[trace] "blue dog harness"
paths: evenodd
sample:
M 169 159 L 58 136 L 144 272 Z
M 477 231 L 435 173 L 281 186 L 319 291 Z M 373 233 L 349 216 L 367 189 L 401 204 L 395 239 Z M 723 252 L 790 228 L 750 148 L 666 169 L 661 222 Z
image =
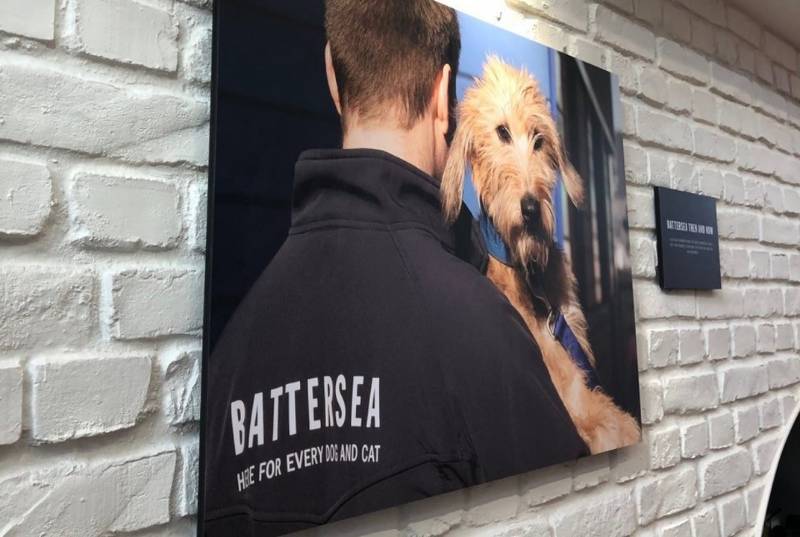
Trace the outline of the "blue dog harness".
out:
M 552 332 L 557 341 L 565 348 L 575 364 L 585 373 L 586 383 L 591 390 L 601 386 L 596 372 L 561 311 L 552 311 L 551 316 L 555 318 L 552 327 Z M 470 200 L 474 203 L 467 203 L 470 210 L 477 219 L 479 224 L 479 228 L 489 255 L 506 265 L 512 266 L 511 259 L 508 248 L 491 222 L 479 200 Z M 465 174 L 464 189 L 465 198 L 468 191 L 475 192 L 473 183 L 471 169 Z

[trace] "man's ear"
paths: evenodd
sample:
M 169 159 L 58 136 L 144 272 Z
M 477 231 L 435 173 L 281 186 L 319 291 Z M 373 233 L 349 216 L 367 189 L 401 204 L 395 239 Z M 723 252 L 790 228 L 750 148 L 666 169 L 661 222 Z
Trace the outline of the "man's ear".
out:
M 449 88 L 450 90 L 450 78 L 452 75 L 450 64 L 445 64 L 439 73 L 435 90 L 435 117 L 437 121 L 441 121 L 444 126 L 446 131 L 449 123 L 450 107 Z
M 330 42 L 327 42 L 324 50 L 325 60 L 326 74 L 329 91 L 338 113 L 341 117 L 341 105 L 338 84 L 336 78 L 335 70 L 333 64 Z

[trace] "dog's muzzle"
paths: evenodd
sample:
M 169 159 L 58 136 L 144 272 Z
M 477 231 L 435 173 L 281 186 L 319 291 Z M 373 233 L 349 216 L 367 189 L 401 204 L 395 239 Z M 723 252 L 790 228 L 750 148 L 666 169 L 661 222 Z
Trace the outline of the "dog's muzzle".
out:
M 526 195 L 521 200 L 520 205 L 523 221 L 526 228 L 530 231 L 536 231 L 540 224 L 540 213 L 541 211 L 539 202 L 532 195 Z

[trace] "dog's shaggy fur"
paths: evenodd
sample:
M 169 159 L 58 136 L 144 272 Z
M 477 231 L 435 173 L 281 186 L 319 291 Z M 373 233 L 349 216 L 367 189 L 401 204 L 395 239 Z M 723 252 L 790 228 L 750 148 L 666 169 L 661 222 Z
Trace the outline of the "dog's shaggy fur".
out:
M 601 389 L 588 389 L 584 373 L 552 333 L 553 314 L 560 311 L 592 364 L 594 357 L 588 339 L 587 324 L 576 295 L 576 281 L 568 260 L 554 243 L 555 219 L 552 196 L 559 170 L 569 197 L 577 207 L 583 202 L 583 190 L 580 177 L 567 161 L 555 123 L 548 110 L 548 104 L 531 75 L 492 57 L 487 60 L 482 77 L 469 89 L 459 106 L 459 121 L 441 184 L 443 210 L 446 220 L 453 222 L 461 209 L 465 167 L 472 166 L 474 184 L 484 210 L 509 250 L 513 267 L 490 258 L 487 275 L 521 314 L 539 347 L 552 380 L 580 435 L 594 454 L 634 443 L 640 438 L 639 426 L 633 417 L 619 408 Z

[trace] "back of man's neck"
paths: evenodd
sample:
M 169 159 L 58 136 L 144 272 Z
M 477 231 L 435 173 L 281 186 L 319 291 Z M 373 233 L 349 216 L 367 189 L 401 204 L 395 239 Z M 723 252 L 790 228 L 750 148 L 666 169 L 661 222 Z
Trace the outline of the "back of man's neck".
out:
M 396 128 L 384 128 L 372 126 L 364 127 L 360 126 L 349 128 L 344 136 L 342 145 L 343 149 L 373 149 L 385 151 L 411 164 L 428 174 L 433 175 L 434 164 L 431 147 L 425 147 L 426 133 L 419 130 L 420 125 L 419 124 L 407 130 Z

